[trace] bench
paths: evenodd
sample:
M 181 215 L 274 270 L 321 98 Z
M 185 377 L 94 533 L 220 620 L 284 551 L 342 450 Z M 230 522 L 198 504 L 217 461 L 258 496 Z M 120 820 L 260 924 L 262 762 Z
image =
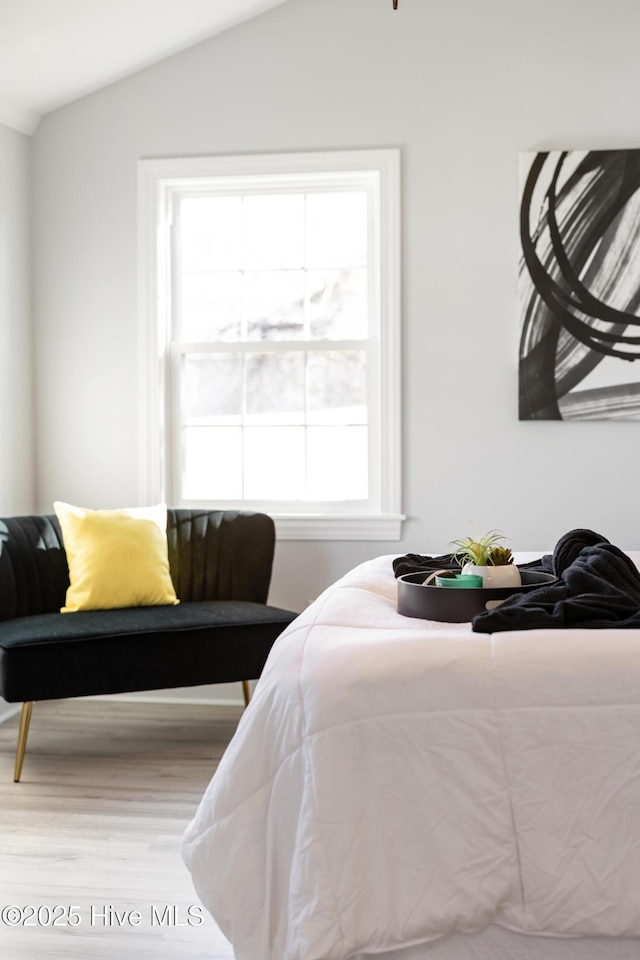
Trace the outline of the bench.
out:
M 10 703 L 22 703 L 14 779 L 20 781 L 33 701 L 171 688 L 225 682 L 242 681 L 246 704 L 249 698 L 248 679 L 258 679 L 274 641 L 297 614 L 267 605 L 275 545 L 274 521 L 266 514 L 188 509 L 167 510 L 167 538 L 170 572 L 180 604 L 60 613 L 70 581 L 60 525 L 55 515 L 37 515 L 0 519 L 0 695 Z

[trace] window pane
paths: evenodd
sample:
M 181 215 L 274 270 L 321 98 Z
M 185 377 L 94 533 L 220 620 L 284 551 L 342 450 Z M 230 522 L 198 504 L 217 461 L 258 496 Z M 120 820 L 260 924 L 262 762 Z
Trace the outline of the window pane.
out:
M 182 273 L 181 302 L 182 340 L 194 341 L 239 340 L 241 335 L 242 277 L 241 272 Z
M 307 195 L 306 222 L 306 266 L 311 267 L 362 266 L 366 263 L 367 247 L 367 196 L 365 192 L 351 192 L 329 193 L 322 192 Z
M 243 219 L 244 265 L 246 269 L 273 269 L 291 267 L 302 267 L 304 263 L 304 195 L 292 194 L 245 196 L 243 202 Z
M 240 423 L 242 411 L 242 355 L 234 353 L 224 353 L 217 355 L 191 355 L 184 358 L 182 363 L 183 409 L 187 422 L 191 425 L 198 423 L 218 424 L 227 423 Z
M 253 499 L 286 500 L 302 500 L 304 496 L 305 450 L 305 427 L 247 427 L 244 432 L 245 472 L 244 477 L 246 498 Z
M 309 427 L 307 431 L 307 498 L 313 500 L 343 501 L 348 500 L 366 500 L 368 496 L 367 427 L 336 427 Z
M 310 315 L 310 336 L 316 339 L 347 339 L 366 338 L 368 334 L 367 289 L 367 273 L 365 269 L 351 270 L 310 270 L 307 274 L 307 281 Z
M 180 215 L 181 267 L 185 270 L 238 269 L 241 265 L 241 243 L 242 205 L 240 196 L 208 198 L 206 197 L 182 199 L 180 206 Z
M 269 354 L 246 354 L 246 422 L 254 424 L 304 424 L 304 355 L 301 351 Z
M 182 481 L 184 497 L 188 499 L 210 500 L 215 499 L 240 499 L 242 495 L 242 429 L 238 427 L 188 427 L 183 429 L 184 457 L 184 469 Z
M 367 392 L 366 355 L 365 351 L 318 351 L 308 353 L 307 368 L 308 422 L 319 424 L 363 424 L 367 422 Z
M 245 274 L 245 313 L 247 324 L 247 339 L 252 340 L 268 340 L 299 339 L 304 336 L 304 271 L 252 271 Z

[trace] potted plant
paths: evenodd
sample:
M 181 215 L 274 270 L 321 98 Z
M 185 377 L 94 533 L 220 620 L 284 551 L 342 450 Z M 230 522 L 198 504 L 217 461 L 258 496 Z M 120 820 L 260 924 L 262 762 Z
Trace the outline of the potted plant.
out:
M 453 557 L 462 569 L 462 575 L 471 575 L 482 576 L 482 587 L 507 587 L 520 586 L 522 581 L 519 570 L 514 563 L 511 549 L 502 545 L 506 537 L 498 530 L 492 530 L 479 537 L 466 537 L 452 541 Z

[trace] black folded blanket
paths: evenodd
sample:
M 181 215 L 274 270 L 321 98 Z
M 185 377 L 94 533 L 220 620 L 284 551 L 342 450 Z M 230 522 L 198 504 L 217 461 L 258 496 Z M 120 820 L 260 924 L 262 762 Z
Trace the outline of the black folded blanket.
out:
M 590 530 L 576 529 L 565 534 L 558 542 L 553 553 L 552 568 L 558 580 L 526 593 L 515 594 L 508 598 L 497 608 L 478 614 L 472 621 L 473 631 L 488 633 L 511 630 L 582 627 L 589 628 L 640 628 L 640 573 L 629 557 L 604 537 Z

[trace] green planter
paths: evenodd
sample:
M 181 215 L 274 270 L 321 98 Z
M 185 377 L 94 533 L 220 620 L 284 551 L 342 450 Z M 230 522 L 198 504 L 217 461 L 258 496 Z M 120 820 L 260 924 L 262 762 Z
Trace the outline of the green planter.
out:
M 456 574 L 452 577 L 436 576 L 435 580 L 436 586 L 441 587 L 464 589 L 473 589 L 482 588 L 483 584 L 482 576 L 465 574 Z

